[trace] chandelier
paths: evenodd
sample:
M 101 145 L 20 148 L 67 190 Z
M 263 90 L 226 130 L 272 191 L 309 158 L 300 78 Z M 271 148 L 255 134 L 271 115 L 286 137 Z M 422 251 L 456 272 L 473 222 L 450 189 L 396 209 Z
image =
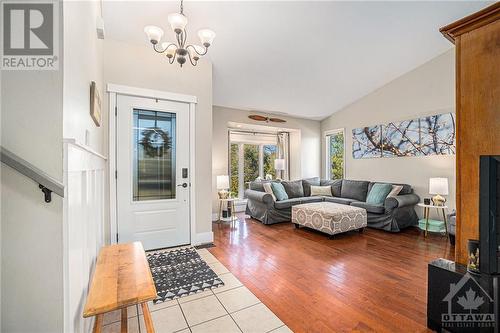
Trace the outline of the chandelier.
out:
M 163 42 L 159 47 L 159 43 L 164 33 L 164 32 L 160 27 L 150 25 L 145 27 L 144 30 L 155 51 L 159 53 L 164 53 L 168 59 L 169 63 L 173 64 L 176 59 L 179 64 L 182 67 L 185 62 L 187 57 L 192 65 L 196 66 L 199 59 L 206 54 L 216 35 L 211 29 L 202 29 L 197 32 L 202 45 L 197 45 L 187 44 L 187 33 L 185 28 L 187 24 L 187 18 L 183 12 L 183 0 L 181 0 L 180 7 L 180 13 L 173 13 L 168 15 L 168 21 L 175 34 L 176 42 Z

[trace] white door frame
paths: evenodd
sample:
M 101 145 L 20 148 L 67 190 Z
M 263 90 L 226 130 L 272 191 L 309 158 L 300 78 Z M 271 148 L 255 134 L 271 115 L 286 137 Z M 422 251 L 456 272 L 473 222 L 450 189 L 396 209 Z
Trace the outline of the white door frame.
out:
M 189 160 L 190 176 L 190 244 L 196 245 L 196 225 L 195 194 L 196 192 L 195 179 L 195 111 L 198 97 L 194 96 L 174 93 L 127 86 L 114 84 L 107 84 L 108 101 L 109 111 L 109 122 L 108 126 L 109 132 L 108 136 L 109 140 L 108 146 L 109 166 L 108 170 L 109 174 L 110 230 L 110 238 L 111 244 L 117 244 L 117 206 L 116 187 L 117 183 L 116 178 L 116 105 L 118 95 L 123 95 L 148 98 L 171 101 L 180 102 L 189 104 L 189 137 L 190 141 L 189 150 L 190 162 Z

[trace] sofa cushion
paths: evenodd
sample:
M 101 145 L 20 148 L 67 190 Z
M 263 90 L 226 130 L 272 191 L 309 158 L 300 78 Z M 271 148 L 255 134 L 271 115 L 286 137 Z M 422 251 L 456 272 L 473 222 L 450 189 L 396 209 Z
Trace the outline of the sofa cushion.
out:
M 399 195 L 412 194 L 413 192 L 413 190 L 411 186 L 407 184 L 391 183 L 387 183 L 393 185 L 397 185 L 404 186 L 398 194 Z M 370 182 L 368 188 L 368 194 L 371 189 L 372 186 L 376 183 L 380 183 L 385 184 L 384 182 Z
M 273 199 L 273 201 L 276 201 L 277 199 L 273 192 L 272 187 L 270 182 L 266 182 L 262 184 L 265 192 L 271 195 Z
M 307 197 L 311 195 L 310 189 L 311 185 L 315 186 L 319 186 L 320 184 L 320 178 L 318 177 L 314 177 L 312 178 L 304 179 L 302 180 L 303 190 L 304 196 Z
M 302 198 L 295 198 L 291 199 L 288 199 L 280 201 L 276 201 L 273 206 L 277 209 L 286 209 L 291 207 L 294 205 L 300 204 Z
M 337 179 L 335 180 L 321 180 L 320 182 L 320 186 L 324 186 L 329 185 L 332 187 L 332 195 L 336 197 L 341 197 L 341 193 L 342 181 L 341 179 Z
M 303 189 L 302 180 L 298 180 L 296 181 L 283 181 L 281 182 L 283 185 L 288 196 L 288 198 L 295 198 L 304 197 L 304 193 Z
M 332 196 L 332 190 L 331 186 L 327 186 L 329 185 L 325 186 L 311 186 L 311 196 Z
M 342 180 L 341 195 L 342 198 L 349 198 L 364 202 L 366 199 L 368 191 L 369 182 L 365 181 L 346 180 Z
M 391 191 L 393 185 L 385 183 L 375 183 L 371 188 L 368 194 L 365 202 L 372 205 L 383 206 L 385 200 L 388 195 Z
M 272 182 L 271 185 L 272 189 L 277 201 L 280 201 L 289 199 L 284 187 L 283 184 L 282 184 L 278 182 Z
M 363 208 L 369 213 L 379 214 L 383 214 L 385 211 L 385 210 L 384 206 L 381 206 L 369 204 L 365 202 L 363 202 L 355 201 L 351 203 L 351 207 L 352 206 Z
M 251 181 L 249 184 L 249 189 L 257 191 L 265 192 L 263 185 L 263 184 L 267 183 L 271 183 L 273 181 L 265 180 L 258 180 L 254 181 Z
M 402 185 L 392 185 L 391 193 L 390 191 L 387 197 L 394 197 L 396 196 L 402 191 L 403 187 Z
M 324 201 L 327 202 L 331 202 L 341 204 L 350 205 L 352 201 L 353 202 L 357 200 L 353 199 L 336 197 L 323 197 Z
M 305 197 L 299 198 L 302 205 L 303 202 L 304 203 L 321 202 L 324 201 L 323 197 L 319 196 L 316 196 L 312 197 Z

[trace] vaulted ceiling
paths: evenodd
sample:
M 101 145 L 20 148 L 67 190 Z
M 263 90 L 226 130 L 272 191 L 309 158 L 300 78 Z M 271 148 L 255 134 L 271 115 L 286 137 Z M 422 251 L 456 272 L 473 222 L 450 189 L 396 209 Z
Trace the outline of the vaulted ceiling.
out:
M 203 1 L 199 2 L 187 1 L 184 5 L 184 12 L 188 18 L 188 33 L 196 43 L 196 31 L 207 26 L 216 32 L 217 36 L 208 56 L 213 63 L 213 101 L 215 105 L 287 114 L 294 116 L 315 119 L 322 119 L 407 72 L 450 49 L 453 45 L 442 37 L 438 28 L 487 6 L 487 2 L 468 1 L 414 2 L 339 2 L 227 1 L 223 2 Z M 144 26 L 151 24 L 161 26 L 172 41 L 173 35 L 168 25 L 167 14 L 178 11 L 179 3 L 168 1 L 104 1 L 103 9 L 107 37 L 150 47 L 143 31 Z

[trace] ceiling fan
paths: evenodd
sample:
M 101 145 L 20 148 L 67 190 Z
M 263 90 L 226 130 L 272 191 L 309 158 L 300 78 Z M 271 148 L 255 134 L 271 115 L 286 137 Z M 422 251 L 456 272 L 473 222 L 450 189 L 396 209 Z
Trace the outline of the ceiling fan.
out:
M 258 121 L 264 121 L 267 123 L 269 122 L 284 123 L 287 121 L 279 118 L 262 116 L 260 115 L 249 115 L 248 117 L 253 120 Z

